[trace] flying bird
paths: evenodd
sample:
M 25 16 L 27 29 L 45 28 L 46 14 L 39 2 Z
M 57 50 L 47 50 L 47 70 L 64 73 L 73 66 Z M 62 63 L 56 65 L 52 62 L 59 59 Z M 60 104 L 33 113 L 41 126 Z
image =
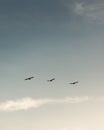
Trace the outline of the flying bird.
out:
M 55 78 L 54 78 L 51 79 L 46 81 L 51 82 L 55 80 Z
M 24 79 L 26 80 L 30 80 L 34 78 L 33 76 L 31 77 Z
M 76 82 L 68 83 L 73 85 L 80 82 L 76 81 L 74 81 Z

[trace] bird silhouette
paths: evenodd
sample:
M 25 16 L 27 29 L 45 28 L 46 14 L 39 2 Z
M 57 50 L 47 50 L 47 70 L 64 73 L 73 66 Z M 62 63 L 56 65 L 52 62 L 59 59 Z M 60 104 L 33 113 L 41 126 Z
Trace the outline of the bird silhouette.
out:
M 30 80 L 34 78 L 33 76 L 31 77 L 24 79 L 26 80 Z
M 76 81 L 74 82 L 68 84 L 76 85 L 75 84 L 80 82 Z
M 51 82 L 55 80 L 55 78 L 54 78 L 51 79 L 46 81 Z

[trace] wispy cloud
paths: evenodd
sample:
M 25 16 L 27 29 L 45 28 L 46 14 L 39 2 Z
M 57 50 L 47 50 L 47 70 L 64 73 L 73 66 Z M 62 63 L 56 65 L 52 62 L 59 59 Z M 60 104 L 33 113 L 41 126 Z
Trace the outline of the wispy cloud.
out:
M 70 104 L 74 104 L 87 102 L 96 101 L 104 101 L 104 97 L 95 98 L 89 97 L 66 97 L 62 99 L 48 99 L 50 98 L 42 99 L 36 99 L 29 97 L 25 98 L 24 98 L 16 100 L 9 100 L 1 102 L 0 103 L 0 111 L 16 111 L 23 110 L 27 110 L 31 108 L 39 108 L 39 107 L 44 105 L 47 104 L 59 104 L 57 103 L 63 104 L 65 103 Z
M 86 20 L 90 21 L 91 22 L 95 22 L 93 21 L 100 23 L 104 23 L 104 2 L 100 3 L 90 3 L 88 4 L 83 2 L 77 3 L 77 1 L 74 5 L 73 10 L 77 15 L 81 16 Z

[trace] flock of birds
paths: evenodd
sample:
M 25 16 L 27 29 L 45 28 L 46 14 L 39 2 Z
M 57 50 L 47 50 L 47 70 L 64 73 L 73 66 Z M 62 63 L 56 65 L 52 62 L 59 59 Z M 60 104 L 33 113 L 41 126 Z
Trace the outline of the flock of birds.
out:
M 68 83 L 74 85 L 80 82 L 76 81 L 73 81 L 75 82 Z M 29 77 L 24 80 L 30 80 L 34 78 L 33 76 L 31 77 Z M 55 78 L 53 78 L 46 81 L 51 82 L 55 80 Z

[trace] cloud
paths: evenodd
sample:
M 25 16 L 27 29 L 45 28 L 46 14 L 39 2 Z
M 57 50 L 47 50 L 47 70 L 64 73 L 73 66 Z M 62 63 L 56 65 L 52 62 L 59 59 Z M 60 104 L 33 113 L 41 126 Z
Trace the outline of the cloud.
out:
M 78 2 L 74 3 L 73 10 L 76 14 L 82 17 L 86 20 L 90 22 L 93 22 L 104 23 L 104 2 L 100 3 L 102 2 L 98 3 L 87 3 L 87 4 L 84 2 L 76 3 Z
M 104 101 L 104 97 L 95 98 L 87 97 L 67 97 L 60 99 L 48 99 L 50 98 L 42 99 L 36 99 L 29 97 L 25 98 L 24 98 L 16 100 L 9 100 L 1 102 L 0 103 L 0 111 L 14 111 L 27 110 L 33 108 L 38 108 L 44 105 L 51 104 L 65 104 L 63 103 L 71 104 L 75 104 L 88 102 L 95 101 Z
M 36 108 L 41 106 L 45 104 L 47 104 L 51 102 L 52 102 L 52 100 L 46 99 L 40 100 L 42 99 L 33 99 L 29 97 L 25 98 L 24 98 L 16 100 L 10 100 L 3 102 L 0 103 L 0 111 L 13 111 L 26 110 L 32 108 Z

